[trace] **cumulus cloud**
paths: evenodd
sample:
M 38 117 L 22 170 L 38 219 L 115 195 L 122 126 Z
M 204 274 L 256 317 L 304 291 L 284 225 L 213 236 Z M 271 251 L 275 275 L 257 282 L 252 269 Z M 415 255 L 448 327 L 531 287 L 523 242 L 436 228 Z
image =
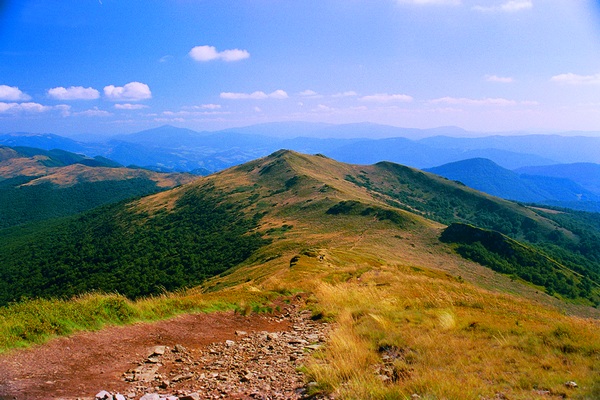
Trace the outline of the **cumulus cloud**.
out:
M 62 87 L 56 87 L 48 90 L 47 92 L 50 97 L 59 100 L 91 100 L 100 98 L 100 93 L 95 89 L 90 87 L 86 88 L 79 86 L 72 86 L 68 88 Z
M 354 91 L 347 91 L 343 92 L 332 95 L 332 97 L 336 98 L 345 97 L 353 97 L 359 95 Z
M 81 112 L 73 113 L 74 116 L 96 117 L 105 117 L 112 116 L 113 114 L 109 112 L 104 110 L 101 110 L 97 107 L 92 108 L 94 109 L 89 109 Z
M 444 5 L 457 6 L 462 4 L 462 0 L 398 0 L 396 1 L 400 4 L 425 5 Z
M 360 100 L 364 101 L 373 102 L 385 103 L 390 102 L 413 102 L 413 97 L 403 94 L 393 94 L 381 93 L 379 94 L 369 95 L 361 97 Z
M 510 83 L 514 82 L 514 79 L 511 77 L 503 77 L 495 75 L 486 75 L 485 77 L 486 81 L 490 82 L 503 83 Z
M 478 5 L 473 7 L 474 10 L 482 12 L 516 12 L 526 10 L 533 8 L 533 0 L 510 0 L 495 6 L 484 6 Z
M 457 105 L 480 106 L 503 106 L 526 105 L 530 106 L 532 105 L 536 105 L 539 103 L 532 101 L 524 101 L 518 102 L 518 101 L 501 98 L 492 98 L 476 99 L 464 98 L 445 97 L 436 99 L 430 101 L 431 104 L 442 104 Z
M 0 102 L 0 113 L 17 113 L 21 112 L 30 113 L 40 113 L 50 111 L 52 107 L 42 105 L 42 104 L 32 102 L 20 103 L 13 103 Z
M 14 87 L 5 85 L 0 85 L 0 100 L 13 101 L 26 101 L 31 99 L 31 97 L 21 91 L 18 87 Z
M 322 97 L 320 94 L 315 91 L 308 89 L 298 93 L 298 94 L 303 97 L 309 97 L 313 98 Z
M 183 109 L 196 110 L 216 110 L 221 109 L 222 106 L 219 104 L 201 104 L 203 105 L 188 106 L 182 107 Z
M 107 99 L 114 101 L 138 101 L 148 99 L 152 97 L 150 89 L 148 85 L 143 83 L 137 82 L 131 82 L 121 87 L 116 87 L 112 85 L 104 87 L 104 93 Z
M 580 75 L 572 73 L 566 73 L 553 76 L 550 80 L 557 83 L 573 85 L 595 85 L 600 84 L 600 73 L 592 75 Z
M 148 106 L 147 105 L 137 104 L 123 103 L 125 104 L 115 104 L 114 107 L 115 109 L 124 110 L 138 110 L 146 108 L 148 108 Z
M 193 59 L 200 62 L 204 62 L 216 60 L 221 60 L 229 62 L 239 61 L 250 57 L 250 53 L 246 50 L 234 49 L 219 51 L 213 46 L 202 45 L 204 46 L 197 46 L 192 48 L 188 54 Z
M 220 98 L 231 100 L 239 100 L 252 99 L 256 100 L 271 99 L 285 99 L 289 97 L 285 91 L 281 90 L 277 90 L 269 94 L 262 91 L 256 91 L 252 93 L 246 93 L 224 92 L 220 94 Z

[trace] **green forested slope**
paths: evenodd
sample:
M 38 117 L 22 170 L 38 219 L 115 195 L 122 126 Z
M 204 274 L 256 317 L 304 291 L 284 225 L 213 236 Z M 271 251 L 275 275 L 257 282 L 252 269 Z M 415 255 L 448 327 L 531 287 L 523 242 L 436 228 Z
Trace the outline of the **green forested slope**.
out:
M 9 230 L 0 231 L 3 244 L 0 249 L 0 305 L 26 297 L 70 296 L 89 291 L 117 292 L 133 298 L 197 284 L 207 277 L 216 275 L 241 262 L 265 242 L 257 234 L 247 234 L 256 221 L 244 217 L 234 206 L 221 205 L 214 193 L 199 190 L 187 193 L 179 199 L 171 212 L 160 212 L 150 218 L 147 214 L 134 212 L 123 203 L 103 207 L 79 216 L 38 226 L 17 227 Z

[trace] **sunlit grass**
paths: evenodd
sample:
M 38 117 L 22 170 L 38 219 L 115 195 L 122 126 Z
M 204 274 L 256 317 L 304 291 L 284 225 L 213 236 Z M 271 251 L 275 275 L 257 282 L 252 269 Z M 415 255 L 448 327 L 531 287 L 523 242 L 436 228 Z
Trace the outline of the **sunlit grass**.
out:
M 225 292 L 218 295 L 210 294 L 189 294 L 184 292 L 161 295 L 133 301 L 116 294 L 87 294 L 69 300 L 43 299 L 28 300 L 0 308 L 0 353 L 10 349 L 43 343 L 54 337 L 69 335 L 79 331 L 97 330 L 108 325 L 122 325 L 142 321 L 154 321 L 168 318 L 184 313 L 210 312 L 232 310 L 241 312 L 247 315 L 254 312 L 272 311 L 271 300 L 281 295 L 275 292 L 253 291 L 242 290 L 234 292 Z
M 316 390 L 335 394 L 341 398 L 362 399 L 410 398 L 413 394 L 432 399 L 476 399 L 503 396 L 512 399 L 528 399 L 550 395 L 556 397 L 597 398 L 600 367 L 600 324 L 594 321 L 568 317 L 507 295 L 491 293 L 443 276 L 435 277 L 427 276 L 402 268 L 382 268 L 363 273 L 359 279 L 336 284 L 320 283 L 315 291 L 316 301 L 312 311 L 319 316 L 327 316 L 335 321 L 335 327 L 325 352 L 308 366 L 308 375 L 317 382 Z M 563 384 L 572 380 L 577 382 L 579 389 L 569 389 Z

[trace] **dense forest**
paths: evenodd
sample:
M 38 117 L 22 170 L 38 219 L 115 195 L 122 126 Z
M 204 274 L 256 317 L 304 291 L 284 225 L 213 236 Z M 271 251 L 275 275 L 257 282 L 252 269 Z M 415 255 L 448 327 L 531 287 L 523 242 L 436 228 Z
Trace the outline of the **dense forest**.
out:
M 159 212 L 151 216 L 128 209 L 125 203 L 104 206 L 77 216 L 35 225 L 20 226 L 0 231 L 0 240 L 4 243 L 0 250 L 0 306 L 23 298 L 40 297 L 67 297 L 90 291 L 116 292 L 134 298 L 196 285 L 208 277 L 219 274 L 244 260 L 255 250 L 266 243 L 258 234 L 248 234 L 258 220 L 245 217 L 237 207 L 219 204 L 219 196 L 213 192 L 197 190 L 188 192 L 179 199 L 171 212 Z
M 549 294 L 558 293 L 563 296 L 572 299 L 583 298 L 595 305 L 600 304 L 600 291 L 597 283 L 599 275 L 590 270 L 574 271 L 536 249 L 513 240 L 498 232 L 477 228 L 468 224 L 454 223 L 444 230 L 440 238 L 443 242 L 456 244 L 456 251 L 464 257 L 489 267 L 498 272 L 511 275 L 545 288 Z
M 92 182 L 81 182 L 75 185 L 67 187 L 58 187 L 50 182 L 41 184 L 26 186 L 21 186 L 35 178 L 21 176 L 0 181 L 0 229 L 26 223 L 76 214 L 102 205 L 157 192 L 164 189 L 159 188 L 155 182 L 145 178 L 135 178 L 124 180 L 111 180 Z

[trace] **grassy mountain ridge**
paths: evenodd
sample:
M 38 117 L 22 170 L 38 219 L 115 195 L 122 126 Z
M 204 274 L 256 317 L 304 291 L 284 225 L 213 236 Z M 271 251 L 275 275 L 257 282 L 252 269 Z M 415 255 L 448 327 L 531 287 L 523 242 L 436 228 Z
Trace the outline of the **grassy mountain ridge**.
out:
M 508 234 L 486 231 L 520 248 L 530 248 L 533 259 L 550 257 L 553 246 L 566 251 L 560 257 L 581 267 L 577 277 L 594 264 L 594 254 L 585 251 L 596 248 L 600 222 L 583 214 L 531 208 L 489 196 L 432 174 L 386 162 L 368 166 L 344 164 L 320 155 L 310 156 L 289 151 L 279 152 L 169 190 L 47 224 L 43 229 L 30 225 L 0 231 L 0 271 L 4 288 L 37 289 L 39 295 L 60 296 L 59 290 L 67 288 L 69 296 L 79 290 L 110 287 L 112 292 L 132 288 L 131 297 L 177 287 L 198 286 L 171 296 L 133 302 L 113 294 L 106 300 L 131 314 L 150 307 L 188 310 L 206 298 L 237 301 L 239 311 L 277 307 L 269 299 L 303 290 L 314 318 L 334 321 L 326 345 L 305 364 L 311 394 L 322 393 L 350 399 L 410 398 L 414 393 L 424 398 L 475 399 L 501 397 L 520 399 L 543 398 L 596 398 L 598 393 L 599 310 L 586 304 L 567 303 L 541 288 L 499 273 L 457 253 L 454 245 L 439 241 L 448 224 L 459 221 L 485 225 Z M 20 341 L 40 325 L 62 326 L 55 316 L 41 317 L 42 300 L 9 305 L 4 315 L 17 314 L 15 323 L 6 327 Z M 86 298 L 53 303 L 51 308 L 61 310 L 85 302 Z M 575 380 L 580 387 L 575 391 L 564 386 L 565 381 Z M 20 274 L 31 283 L 18 285 Z M 524 237 L 539 240 L 523 244 Z M 20 255 L 26 255 L 17 264 L 12 261 Z M 571 317 L 570 313 L 593 318 Z
M 37 245 L 33 252 L 22 247 L 5 246 L 0 261 L 5 264 L 4 271 L 16 272 L 27 259 L 32 272 L 64 265 L 63 277 L 51 286 L 41 278 L 39 287 L 53 288 L 31 293 L 13 292 L 7 299 L 18 299 L 20 295 L 59 295 L 62 283 L 72 288 L 67 293 L 71 295 L 87 290 L 114 290 L 130 296 L 146 295 L 160 291 L 160 282 L 169 289 L 196 284 L 215 273 L 220 273 L 253 255 L 263 243 L 301 231 L 318 230 L 323 238 L 348 234 L 346 225 L 352 220 L 359 226 L 368 222 L 382 230 L 396 229 L 422 233 L 431 237 L 437 236 L 443 226 L 455 222 L 462 222 L 501 232 L 515 239 L 549 244 L 546 249 L 557 257 L 566 258 L 570 253 L 553 251 L 573 242 L 573 250 L 581 242 L 573 228 L 567 230 L 560 221 L 550 219 L 541 212 L 482 194 L 451 181 L 407 167 L 385 162 L 369 166 L 344 164 L 323 156 L 309 156 L 289 151 L 278 151 L 269 156 L 195 181 L 172 190 L 95 211 L 68 223 L 64 229 L 73 231 L 68 235 L 47 231 L 42 236 L 54 238 L 52 248 L 63 246 L 55 238 L 62 237 L 65 251 L 47 253 L 50 243 L 38 238 L 34 240 L 48 245 Z M 226 245 L 222 250 L 224 263 L 215 262 L 218 252 L 207 245 L 196 244 L 205 237 L 213 237 L 216 244 L 228 240 L 243 248 L 253 249 L 238 259 Z M 593 249 L 597 239 L 593 239 L 583 247 L 577 248 L 585 254 L 577 256 L 589 263 L 583 270 L 593 281 L 600 270 Z M 150 282 L 142 290 L 130 285 L 149 270 Z M 208 253 L 215 267 L 208 268 L 202 260 Z M 176 279 L 159 272 L 160 268 L 172 272 Z M 107 272 L 107 276 L 96 282 L 96 276 Z M 575 259 L 569 259 L 568 265 L 579 265 Z M 150 263 L 149 253 L 159 262 Z M 121 278 L 115 279 L 114 271 L 119 271 Z M 124 273 L 130 267 L 136 274 Z M 86 271 L 82 282 L 81 267 Z M 77 249 L 87 249 L 84 255 Z

